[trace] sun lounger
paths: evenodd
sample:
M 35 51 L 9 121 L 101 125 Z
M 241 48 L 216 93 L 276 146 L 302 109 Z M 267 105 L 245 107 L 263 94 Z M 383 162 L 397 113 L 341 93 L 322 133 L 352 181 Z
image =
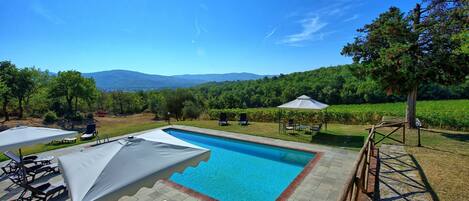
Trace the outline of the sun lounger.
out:
M 87 140 L 92 138 L 96 136 L 98 132 L 97 132 L 96 128 L 96 124 L 89 124 L 91 125 L 87 125 L 86 131 L 82 134 L 80 138 L 83 140 Z
M 322 127 L 322 123 L 319 124 L 311 126 L 310 130 L 312 131 L 310 132 L 319 132 L 320 131 Z
M 289 119 L 288 122 L 289 123 L 285 126 L 285 130 L 294 130 L 292 131 L 296 130 L 296 124 L 295 124 L 293 119 Z
M 221 126 L 229 125 L 227 115 L 226 113 L 220 113 L 220 116 L 218 124 Z
M 241 113 L 240 115 L 239 124 L 242 125 L 248 125 L 248 121 L 247 114 L 245 113 Z
M 40 164 L 50 164 L 51 162 L 54 158 L 53 156 L 45 156 L 41 157 L 33 155 L 29 155 L 31 156 L 27 156 L 23 157 L 23 164 L 29 164 L 33 163 L 37 165 Z M 4 151 L 4 155 L 10 159 L 15 163 L 19 164 L 21 159 L 20 158 L 19 156 L 18 156 L 14 153 L 10 151 L 6 151 L 5 153 Z
M 78 138 L 72 137 L 74 138 L 64 138 L 62 141 L 62 143 L 75 143 L 77 139 Z
M 24 176 L 29 177 L 29 181 L 34 181 L 37 175 L 43 173 L 45 174 L 50 173 L 55 173 L 59 171 L 57 163 L 50 163 L 55 158 L 52 156 L 41 157 L 35 156 L 29 156 L 23 158 L 23 166 L 25 170 L 26 175 Z M 12 160 L 5 166 L 1 169 L 10 177 L 8 178 L 14 182 L 21 179 L 23 173 L 20 167 L 21 158 L 12 152 L 8 151 L 3 154 Z
M 19 185 L 25 189 L 25 190 L 21 195 L 20 197 L 23 198 L 23 197 L 27 191 L 31 192 L 30 199 L 34 198 L 45 201 L 51 198 L 55 195 L 59 195 L 60 191 L 62 193 L 66 191 L 66 187 L 63 183 L 54 185 L 48 182 L 46 183 L 38 184 L 34 184 L 20 183 Z

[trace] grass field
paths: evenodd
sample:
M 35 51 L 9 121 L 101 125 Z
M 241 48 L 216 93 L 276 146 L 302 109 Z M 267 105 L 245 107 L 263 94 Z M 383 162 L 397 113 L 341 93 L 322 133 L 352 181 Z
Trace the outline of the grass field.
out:
M 422 131 L 422 143 L 423 147 L 416 147 L 417 141 L 415 130 L 407 130 L 406 140 L 407 142 L 406 150 L 415 157 L 418 163 L 422 168 L 430 184 L 437 194 L 440 200 L 469 200 L 469 194 L 462 189 L 467 189 L 466 181 L 469 180 L 469 171 L 465 171 L 469 165 L 469 133 L 465 132 L 447 131 L 436 132 Z M 233 122 L 228 126 L 218 126 L 217 121 L 199 120 L 193 121 L 172 121 L 172 124 L 185 125 L 240 133 L 306 143 L 313 143 L 332 146 L 341 147 L 354 150 L 359 150 L 362 145 L 367 134 L 366 128 L 370 126 L 366 125 L 329 124 L 327 130 L 323 130 L 313 137 L 304 133 L 294 134 L 278 133 L 278 124 L 274 123 L 257 122 L 253 122 L 248 126 L 240 126 Z M 100 135 L 118 136 L 159 127 L 166 125 L 168 123 L 153 121 L 153 114 L 139 114 L 126 117 L 112 117 L 98 118 L 98 127 Z M 27 154 L 36 153 L 68 146 L 72 146 L 83 142 L 80 141 L 74 144 L 62 145 L 39 145 L 28 147 L 24 149 Z M 391 137 L 401 139 L 401 134 L 397 133 Z M 385 140 L 384 143 L 396 143 L 390 140 Z M 3 155 L 0 160 L 4 160 Z
M 417 102 L 417 116 L 427 127 L 469 131 L 469 100 L 452 100 L 420 101 Z M 367 104 L 333 105 L 327 108 L 327 118 L 332 122 L 344 124 L 373 124 L 379 122 L 383 116 L 396 116 L 405 117 L 405 102 L 397 103 Z M 209 115 L 211 119 L 218 119 L 220 112 L 225 112 L 234 120 L 241 113 L 247 113 L 249 117 L 252 121 L 273 122 L 278 119 L 278 108 L 251 108 L 249 109 L 221 109 L 223 110 L 214 109 L 209 111 Z M 310 122 L 323 120 L 326 111 L 296 110 L 285 111 L 284 116 L 289 116 L 300 121 Z

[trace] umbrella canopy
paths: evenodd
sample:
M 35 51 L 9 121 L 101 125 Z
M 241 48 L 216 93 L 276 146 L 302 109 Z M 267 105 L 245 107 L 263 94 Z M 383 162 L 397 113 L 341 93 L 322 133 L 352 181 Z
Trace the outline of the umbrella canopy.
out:
M 322 103 L 311 98 L 305 95 L 302 95 L 296 99 L 287 103 L 278 106 L 278 108 L 299 109 L 311 109 L 320 110 L 328 107 L 329 105 Z
M 137 192 L 141 188 L 145 186 L 152 187 L 157 180 L 170 177 L 175 172 L 182 172 L 187 166 L 197 166 L 199 162 L 203 160 L 207 161 L 210 155 L 210 150 L 185 142 L 170 135 L 161 130 L 154 130 L 147 133 L 131 138 L 123 139 L 96 147 L 84 151 L 58 157 L 59 165 L 72 200 L 76 201 L 89 200 L 116 200 L 125 195 L 131 195 Z
M 78 133 L 75 131 L 67 131 L 59 129 L 39 127 L 31 127 L 22 126 L 13 128 L 0 132 L 0 151 L 4 151 L 14 149 L 18 149 L 25 146 L 41 143 L 49 142 L 53 140 L 58 139 L 75 136 Z

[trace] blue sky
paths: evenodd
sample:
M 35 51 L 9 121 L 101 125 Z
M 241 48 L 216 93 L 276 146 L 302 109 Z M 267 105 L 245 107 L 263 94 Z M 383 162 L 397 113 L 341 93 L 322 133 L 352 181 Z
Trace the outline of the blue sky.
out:
M 88 72 L 116 69 L 136 70 L 140 72 L 165 75 L 211 73 L 246 72 L 261 74 L 276 74 L 310 70 L 318 67 L 351 63 L 351 59 L 340 55 L 340 51 L 345 44 L 352 41 L 357 29 L 368 23 L 391 6 L 396 6 L 407 12 L 414 6 L 417 1 L 333 0 L 194 0 L 161 0 L 86 0 L 74 1 L 70 0 L 24 1 L 0 0 L 0 60 L 9 60 L 21 67 L 34 66 L 54 72 L 71 69 Z

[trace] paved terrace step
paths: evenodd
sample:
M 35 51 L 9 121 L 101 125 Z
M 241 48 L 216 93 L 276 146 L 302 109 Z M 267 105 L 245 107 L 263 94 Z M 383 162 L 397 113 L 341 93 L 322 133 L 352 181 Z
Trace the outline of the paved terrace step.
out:
M 379 177 L 378 175 L 379 182 L 375 194 L 375 200 L 379 200 L 386 201 L 384 200 L 428 201 L 433 200 L 431 187 L 421 178 L 424 177 L 423 172 L 414 157 L 406 152 L 403 145 L 391 145 L 383 144 L 379 150 Z

